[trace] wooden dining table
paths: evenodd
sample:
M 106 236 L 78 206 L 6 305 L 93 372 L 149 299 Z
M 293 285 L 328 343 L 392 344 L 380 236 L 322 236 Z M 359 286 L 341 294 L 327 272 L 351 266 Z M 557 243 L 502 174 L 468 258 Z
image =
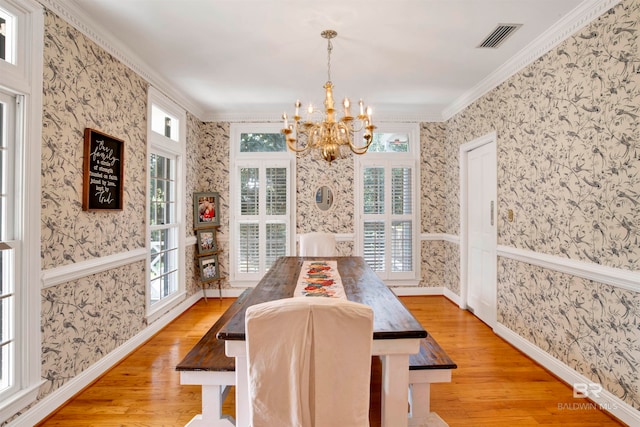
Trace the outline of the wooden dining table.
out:
M 372 308 L 374 313 L 373 354 L 380 356 L 382 369 L 381 412 L 381 426 L 386 427 L 407 427 L 408 419 L 409 356 L 418 352 L 420 340 L 427 336 L 427 332 L 398 298 L 384 283 L 368 265 L 362 257 L 346 256 L 348 257 L 282 257 L 277 260 L 245 300 L 241 308 L 218 333 L 217 338 L 225 341 L 225 351 L 227 356 L 235 358 L 236 392 L 236 427 L 249 427 L 249 398 L 245 333 L 245 312 L 249 306 L 274 300 L 293 297 L 302 265 L 305 260 L 335 260 L 345 293 L 348 300 L 368 305 Z

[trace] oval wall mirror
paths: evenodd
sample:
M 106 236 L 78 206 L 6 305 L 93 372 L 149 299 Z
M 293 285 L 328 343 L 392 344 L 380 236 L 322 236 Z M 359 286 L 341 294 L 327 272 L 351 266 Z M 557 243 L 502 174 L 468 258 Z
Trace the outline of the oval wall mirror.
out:
M 316 205 L 321 211 L 326 211 L 332 207 L 333 201 L 333 192 L 328 186 L 322 186 L 317 190 L 315 199 Z

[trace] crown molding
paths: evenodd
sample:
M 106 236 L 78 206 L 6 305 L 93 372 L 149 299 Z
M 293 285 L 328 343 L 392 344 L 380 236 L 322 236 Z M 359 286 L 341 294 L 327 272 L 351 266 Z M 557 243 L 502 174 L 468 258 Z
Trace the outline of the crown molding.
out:
M 171 84 L 158 74 L 124 44 L 116 39 L 98 22 L 89 17 L 76 6 L 75 0 L 36 0 L 42 5 L 55 13 L 95 43 L 139 75 L 166 96 L 197 117 L 201 117 L 205 115 L 204 111 L 191 100 L 173 88 Z
M 597 18 L 621 1 L 619 0 L 589 0 L 583 2 L 544 33 L 526 46 L 518 53 L 469 91 L 460 97 L 443 111 L 443 117 L 445 121 L 462 111 L 474 102 L 518 72 L 548 52 L 556 46 Z
M 223 112 L 206 114 L 201 118 L 205 122 L 220 122 L 241 123 L 245 122 L 252 123 L 276 123 L 282 121 L 281 113 L 277 113 L 275 108 L 271 111 L 239 112 Z M 384 112 L 374 113 L 374 123 L 411 123 L 434 122 L 440 122 L 444 121 L 441 113 L 437 112 L 423 112 L 419 113 L 401 112 Z

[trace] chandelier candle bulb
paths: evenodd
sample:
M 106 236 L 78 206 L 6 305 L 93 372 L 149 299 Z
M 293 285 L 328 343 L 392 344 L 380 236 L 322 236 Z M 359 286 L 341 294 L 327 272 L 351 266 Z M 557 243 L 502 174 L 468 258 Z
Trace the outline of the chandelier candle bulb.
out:
M 345 98 L 343 102 L 344 107 L 344 111 L 345 117 L 349 117 L 351 116 L 350 111 L 350 102 L 348 98 Z
M 284 127 L 285 129 L 289 127 L 288 122 L 288 118 L 286 113 L 287 112 L 283 113 L 282 117 L 284 121 Z
M 299 111 L 301 104 L 301 103 L 298 99 L 295 104 L 295 117 L 298 117 L 299 115 Z
M 364 116 L 364 104 L 362 99 L 359 100 L 360 116 Z

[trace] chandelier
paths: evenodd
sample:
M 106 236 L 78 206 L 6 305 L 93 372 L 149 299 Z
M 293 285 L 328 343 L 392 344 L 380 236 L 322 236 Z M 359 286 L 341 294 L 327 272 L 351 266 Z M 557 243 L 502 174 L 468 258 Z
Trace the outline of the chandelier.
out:
M 372 141 L 374 125 L 371 120 L 371 108 L 367 107 L 365 111 L 363 100 L 359 101 L 359 113 L 355 118 L 351 114 L 351 105 L 348 97 L 343 100 L 344 113 L 343 117 L 337 120 L 334 107 L 333 86 L 331 79 L 331 57 L 332 45 L 331 40 L 337 36 L 337 32 L 333 30 L 325 30 L 320 35 L 327 40 L 328 78 L 324 86 L 325 91 L 324 112 L 316 109 L 310 104 L 307 110 L 307 117 L 301 123 L 300 108 L 302 104 L 298 99 L 295 104 L 295 114 L 290 125 L 286 111 L 283 115 L 284 127 L 281 132 L 285 135 L 287 145 L 290 150 L 304 155 L 317 148 L 321 157 L 330 163 L 337 159 L 346 157 L 349 153 L 346 147 L 352 152 L 359 155 L 366 153 Z M 353 143 L 354 136 L 363 130 L 361 146 Z M 315 121 L 318 115 L 322 117 L 322 121 Z

